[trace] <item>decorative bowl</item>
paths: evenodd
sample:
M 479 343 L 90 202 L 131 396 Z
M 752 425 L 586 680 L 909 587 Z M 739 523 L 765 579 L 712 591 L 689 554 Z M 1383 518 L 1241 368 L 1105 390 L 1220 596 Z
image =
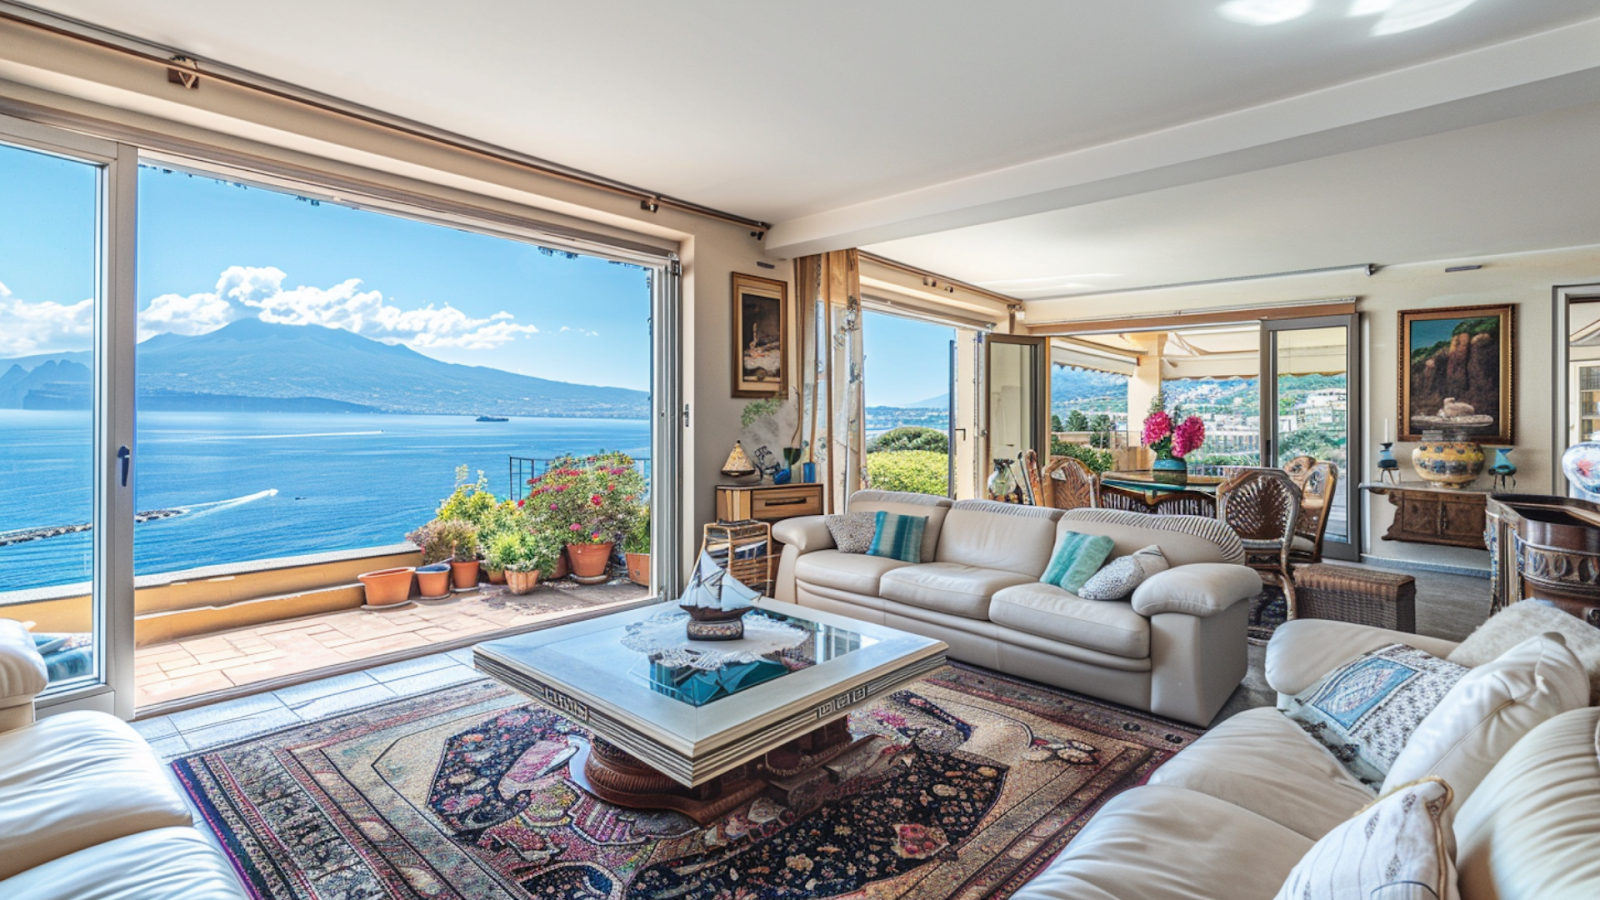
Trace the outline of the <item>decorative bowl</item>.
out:
M 1419 477 L 1436 486 L 1457 489 L 1465 488 L 1473 484 L 1482 473 L 1485 462 L 1485 455 L 1481 446 L 1475 442 L 1463 440 L 1425 440 L 1413 450 L 1412 457 L 1413 464 Z
M 1580 442 L 1569 447 L 1562 455 L 1562 469 L 1574 491 L 1574 495 L 1581 499 L 1600 500 L 1600 442 Z

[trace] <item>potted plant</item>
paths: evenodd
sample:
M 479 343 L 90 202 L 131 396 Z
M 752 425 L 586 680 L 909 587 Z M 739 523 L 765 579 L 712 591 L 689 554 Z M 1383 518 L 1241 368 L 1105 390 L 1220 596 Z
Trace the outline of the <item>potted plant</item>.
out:
M 398 567 L 360 574 L 357 579 L 363 583 L 366 599 L 365 608 L 372 609 L 396 608 L 408 604 L 415 569 L 411 567 Z
M 1176 408 L 1171 416 L 1165 411 L 1162 397 L 1157 395 L 1142 426 L 1142 443 L 1156 455 L 1152 467 L 1159 477 L 1164 474 L 1180 482 L 1187 477 L 1186 455 L 1201 447 L 1205 438 L 1204 422 L 1197 416 L 1192 415 L 1178 423 L 1177 418 L 1181 414 Z
M 528 518 L 524 515 L 522 501 L 505 500 L 499 504 L 480 526 L 481 542 L 485 549 L 483 568 L 490 584 L 505 584 L 504 565 L 507 560 L 503 553 L 498 556 L 494 551 L 495 543 L 505 536 L 526 533 L 528 529 Z
M 606 579 L 616 535 L 627 530 L 639 508 L 639 499 L 645 488 L 644 480 L 630 457 L 621 453 L 603 453 L 580 460 L 569 458 L 556 461 L 542 476 L 530 480 L 529 502 L 537 529 L 561 536 L 565 540 L 567 557 L 575 577 L 588 583 L 597 583 Z
M 454 591 L 465 591 L 475 589 L 478 583 L 480 566 L 479 532 L 478 527 L 465 520 L 445 520 L 446 539 L 451 547 L 450 568 Z
M 486 539 L 486 550 L 484 560 L 484 567 L 490 574 L 490 583 L 501 584 L 508 583 L 505 572 L 511 565 L 522 560 L 522 538 L 531 536 L 525 531 L 501 531 Z M 500 580 L 494 580 L 497 572 Z
M 478 529 L 468 521 L 457 519 L 435 519 L 407 535 L 407 539 L 420 548 L 424 565 L 415 571 L 422 599 L 440 599 L 450 593 L 450 586 L 453 576 L 463 577 L 470 571 L 471 584 L 476 585 Z M 458 554 L 470 556 L 470 565 L 464 566 L 462 576 L 456 576 L 454 559 Z
M 550 572 L 561 551 L 561 544 L 551 535 L 524 532 L 516 537 L 517 558 L 507 564 L 506 571 L 508 588 L 512 594 L 520 595 L 528 593 L 537 585 L 541 572 Z
M 636 584 L 648 587 L 650 583 L 650 557 L 651 541 L 649 508 L 643 508 L 636 516 L 632 525 L 625 534 L 623 546 L 628 580 Z

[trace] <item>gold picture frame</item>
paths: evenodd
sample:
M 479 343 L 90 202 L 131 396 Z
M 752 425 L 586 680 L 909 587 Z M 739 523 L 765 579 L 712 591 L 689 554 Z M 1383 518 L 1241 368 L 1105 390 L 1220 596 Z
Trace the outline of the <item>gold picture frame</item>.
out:
M 733 317 L 732 340 L 732 397 L 758 398 L 785 395 L 790 372 L 788 328 L 790 315 L 787 282 L 735 273 L 732 277 L 732 309 Z
M 1399 311 L 1398 352 L 1398 441 L 1421 441 L 1423 431 L 1441 431 L 1483 444 L 1507 445 L 1514 444 L 1515 304 Z

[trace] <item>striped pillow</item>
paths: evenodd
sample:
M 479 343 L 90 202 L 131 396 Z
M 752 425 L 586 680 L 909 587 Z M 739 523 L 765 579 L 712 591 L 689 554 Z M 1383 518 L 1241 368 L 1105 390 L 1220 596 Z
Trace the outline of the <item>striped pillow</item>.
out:
M 1439 778 L 1427 778 L 1395 789 L 1322 837 L 1293 869 L 1274 900 L 1453 900 L 1460 897 L 1454 860 L 1454 834 L 1449 809 L 1454 795 L 1450 786 Z
M 1061 534 L 1041 581 L 1059 586 L 1070 592 L 1077 593 L 1102 565 L 1114 548 L 1114 541 L 1109 537 L 1101 535 L 1089 535 L 1068 531 Z
M 869 555 L 890 558 L 912 563 L 921 563 L 921 547 L 927 518 L 879 511 L 876 515 L 875 531 L 868 551 Z

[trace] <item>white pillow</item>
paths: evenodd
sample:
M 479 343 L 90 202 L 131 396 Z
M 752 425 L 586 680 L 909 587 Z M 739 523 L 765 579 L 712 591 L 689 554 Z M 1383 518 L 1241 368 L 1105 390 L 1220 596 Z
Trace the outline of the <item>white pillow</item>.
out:
M 1552 632 L 1523 641 L 1494 660 L 1469 670 L 1419 724 L 1389 769 L 1383 784 L 1383 791 L 1428 776 L 1440 776 L 1454 788 L 1458 803 L 1466 800 L 1492 768 L 1524 735 L 1549 718 L 1588 705 L 1589 682 L 1583 666 L 1558 633 Z
M 1562 634 L 1568 647 L 1584 665 L 1588 673 L 1592 703 L 1600 698 L 1600 628 L 1595 628 L 1577 617 L 1538 601 L 1524 600 L 1512 604 L 1489 618 L 1446 657 L 1449 661 L 1469 667 L 1476 667 L 1493 660 L 1511 648 L 1534 636 L 1553 631 Z
M 1460 900 L 1454 861 L 1454 837 L 1450 821 L 1451 787 L 1440 779 L 1430 779 L 1404 786 L 1374 802 L 1316 842 L 1291 872 L 1274 900 Z
M 1080 598 L 1092 600 L 1123 600 L 1131 596 L 1135 589 L 1149 577 L 1170 567 L 1160 547 L 1156 545 L 1150 545 L 1133 553 L 1110 562 L 1089 578 L 1077 593 Z

